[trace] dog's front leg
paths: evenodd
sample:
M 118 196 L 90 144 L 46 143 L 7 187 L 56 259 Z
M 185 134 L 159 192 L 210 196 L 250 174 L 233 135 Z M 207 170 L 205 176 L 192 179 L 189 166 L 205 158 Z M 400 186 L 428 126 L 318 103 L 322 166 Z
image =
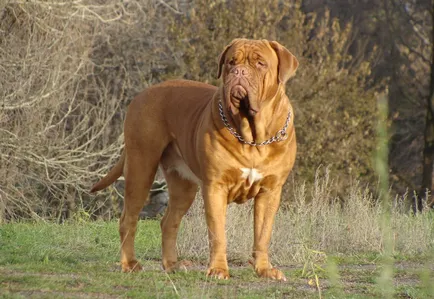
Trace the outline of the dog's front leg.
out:
M 254 209 L 254 244 L 253 248 L 254 268 L 259 277 L 269 278 L 273 279 L 287 281 L 284 275 L 280 270 L 273 268 L 269 260 L 268 250 L 275 216 L 280 203 L 281 187 L 278 187 L 272 190 L 259 193 L 255 198 Z
M 226 241 L 225 228 L 227 205 L 227 193 L 217 186 L 209 184 L 209 185 L 203 187 L 204 202 L 205 206 L 206 220 L 208 228 L 209 243 L 210 251 L 210 264 L 206 275 L 218 279 L 229 279 L 229 274 L 226 251 Z

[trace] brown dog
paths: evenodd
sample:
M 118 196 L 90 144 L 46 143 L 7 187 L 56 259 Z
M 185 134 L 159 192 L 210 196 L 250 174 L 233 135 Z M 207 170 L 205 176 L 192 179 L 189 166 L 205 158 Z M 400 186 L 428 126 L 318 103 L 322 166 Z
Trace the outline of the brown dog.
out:
M 294 163 L 296 152 L 296 141 L 293 123 L 293 111 L 285 92 L 285 82 L 295 74 L 299 62 L 288 50 L 275 41 L 237 39 L 225 48 L 219 59 L 218 77 L 223 76 L 223 83 L 220 88 L 202 83 L 183 80 L 168 81 L 148 88 L 134 99 L 129 106 L 124 126 L 125 149 L 119 161 L 105 177 L 93 186 L 92 193 L 105 188 L 123 174 L 125 178 L 125 203 L 120 221 L 121 259 L 123 271 L 133 271 L 141 269 L 134 252 L 134 241 L 139 214 L 144 204 L 158 166 L 162 167 L 169 189 L 169 205 L 161 222 L 162 236 L 162 261 L 164 269 L 169 272 L 177 268 L 176 238 L 180 222 L 194 200 L 199 184 L 203 193 L 210 245 L 210 264 L 206 275 L 225 280 L 229 275 L 226 253 L 225 222 L 227 205 L 232 202 L 242 203 L 254 198 L 254 228 L 253 265 L 258 276 L 281 280 L 286 280 L 282 272 L 271 266 L 268 254 L 268 249 L 275 215 L 279 205 L 282 187 Z

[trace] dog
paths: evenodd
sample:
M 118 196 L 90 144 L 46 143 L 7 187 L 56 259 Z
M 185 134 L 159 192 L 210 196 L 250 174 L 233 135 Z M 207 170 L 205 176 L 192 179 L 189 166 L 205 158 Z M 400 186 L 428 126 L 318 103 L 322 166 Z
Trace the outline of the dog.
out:
M 275 215 L 279 207 L 282 187 L 294 164 L 296 153 L 296 141 L 293 109 L 285 92 L 285 84 L 295 74 L 299 63 L 293 54 L 276 41 L 235 39 L 219 55 L 217 79 L 222 77 L 222 85 L 218 87 L 195 81 L 181 80 L 171 80 L 149 87 L 133 99 L 128 108 L 124 125 L 125 148 L 118 162 L 107 175 L 92 187 L 91 192 L 95 192 L 108 186 L 121 176 L 125 176 L 125 200 L 119 228 L 121 243 L 121 263 L 123 272 L 139 271 L 141 267 L 135 256 L 134 243 L 138 217 L 144 205 L 158 167 L 162 168 L 169 190 L 169 204 L 161 221 L 162 239 L 162 266 L 167 273 L 179 268 L 176 249 L 176 240 L 180 222 L 192 204 L 199 186 L 202 190 L 210 245 L 210 258 L 207 276 L 219 279 L 229 279 L 229 271 L 226 253 L 225 225 L 227 205 L 233 202 L 240 204 L 254 199 L 254 243 L 251 263 L 259 277 L 286 281 L 284 274 L 270 264 L 268 251 Z

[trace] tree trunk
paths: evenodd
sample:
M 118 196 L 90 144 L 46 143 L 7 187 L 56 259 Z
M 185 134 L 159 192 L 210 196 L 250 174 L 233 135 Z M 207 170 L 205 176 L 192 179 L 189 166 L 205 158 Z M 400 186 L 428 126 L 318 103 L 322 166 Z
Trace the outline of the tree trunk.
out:
M 425 201 L 426 200 L 427 205 L 433 189 L 433 175 L 434 153 L 434 1 L 432 2 L 431 31 L 431 49 L 430 80 L 429 95 L 427 98 L 427 108 L 424 138 L 423 165 L 423 172 L 421 189 L 417 198 L 413 204 L 413 212 L 421 211 L 423 207 L 423 199 L 426 195 Z M 429 205 L 432 205 L 432 199 Z
M 433 189 L 432 183 L 434 158 L 434 117 L 432 108 L 430 107 L 434 99 L 431 93 L 431 96 L 429 100 L 430 104 L 427 108 L 426 116 L 425 120 L 426 122 L 425 126 L 424 139 L 423 164 L 423 168 L 421 189 L 419 192 L 419 194 L 413 203 L 413 212 L 421 211 L 423 207 L 423 197 L 427 200 Z

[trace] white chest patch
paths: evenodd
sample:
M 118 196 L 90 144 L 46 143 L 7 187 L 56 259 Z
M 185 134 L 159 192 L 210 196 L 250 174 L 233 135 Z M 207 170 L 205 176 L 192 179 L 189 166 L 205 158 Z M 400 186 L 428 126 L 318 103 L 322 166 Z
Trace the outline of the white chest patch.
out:
M 240 169 L 242 172 L 241 177 L 244 179 L 246 179 L 249 186 L 250 188 L 254 182 L 258 181 L 264 177 L 262 175 L 257 169 L 253 168 L 240 168 Z

